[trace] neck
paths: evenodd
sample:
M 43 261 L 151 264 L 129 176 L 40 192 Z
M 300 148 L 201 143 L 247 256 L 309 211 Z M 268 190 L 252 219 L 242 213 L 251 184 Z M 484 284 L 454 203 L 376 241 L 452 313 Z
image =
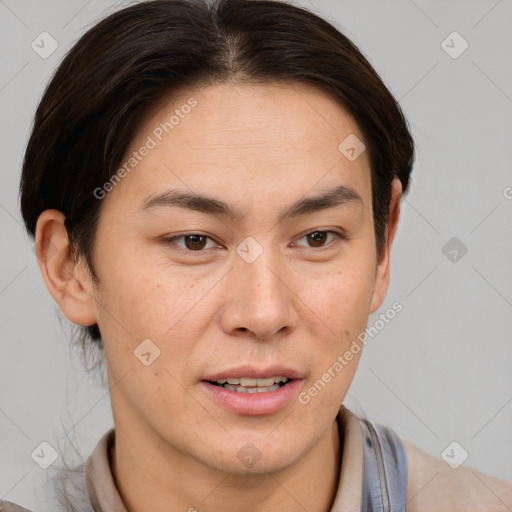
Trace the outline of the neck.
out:
M 133 429 L 122 430 L 116 427 L 115 440 L 111 455 L 111 468 L 115 483 L 128 512 L 137 512 L 169 510 L 180 510 L 192 512 L 215 512 L 219 510 L 265 512 L 269 510 L 279 510 L 283 512 L 329 512 L 338 489 L 340 473 L 340 426 L 336 420 L 315 445 L 293 465 L 280 472 L 253 475 L 225 474 L 204 465 L 168 445 L 164 447 L 150 439 L 140 442 L 140 431 Z

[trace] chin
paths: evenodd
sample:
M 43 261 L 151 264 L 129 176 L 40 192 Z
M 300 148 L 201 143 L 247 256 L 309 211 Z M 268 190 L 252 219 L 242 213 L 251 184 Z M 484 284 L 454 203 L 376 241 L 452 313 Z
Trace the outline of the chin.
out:
M 236 450 L 232 451 L 235 442 L 229 448 L 229 471 L 241 475 L 264 475 L 270 473 L 276 473 L 287 469 L 299 460 L 308 447 L 306 445 L 302 446 L 305 440 L 295 439 L 295 436 L 287 436 L 284 431 L 282 436 L 268 436 L 268 433 L 262 433 L 261 437 L 255 436 L 248 436 L 246 440 L 241 440 L 236 443 Z
M 236 457 L 230 461 L 231 463 L 226 464 L 222 471 L 228 472 L 241 477 L 245 476 L 253 478 L 259 476 L 268 476 L 268 474 L 278 473 L 287 469 L 295 463 L 299 458 L 299 454 L 295 454 L 284 458 L 281 456 L 263 456 L 253 465 L 242 462 Z

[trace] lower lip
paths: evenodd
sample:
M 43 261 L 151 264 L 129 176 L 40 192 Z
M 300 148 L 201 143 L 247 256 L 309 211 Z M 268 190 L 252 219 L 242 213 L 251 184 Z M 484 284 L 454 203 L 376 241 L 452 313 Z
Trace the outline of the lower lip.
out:
M 219 386 L 214 385 L 206 381 L 201 381 L 202 387 L 213 399 L 216 403 L 233 412 L 243 415 L 257 415 L 272 414 L 284 408 L 297 395 L 303 379 L 294 379 L 278 389 L 274 391 L 257 393 L 251 393 L 253 394 L 231 391 Z

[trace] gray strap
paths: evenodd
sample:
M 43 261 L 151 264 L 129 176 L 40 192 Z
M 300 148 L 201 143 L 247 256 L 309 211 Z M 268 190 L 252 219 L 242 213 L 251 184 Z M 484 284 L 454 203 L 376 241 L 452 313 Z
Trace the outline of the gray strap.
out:
M 407 485 L 407 461 L 404 447 L 399 437 L 392 429 L 378 424 L 374 425 L 364 418 L 360 418 L 363 447 L 363 473 L 361 507 L 361 512 L 405 512 Z

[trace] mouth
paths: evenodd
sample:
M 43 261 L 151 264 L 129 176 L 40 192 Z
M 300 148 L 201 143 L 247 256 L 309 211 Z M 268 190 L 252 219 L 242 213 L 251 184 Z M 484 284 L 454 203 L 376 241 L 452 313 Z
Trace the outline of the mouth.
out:
M 207 382 L 215 386 L 220 387 L 233 392 L 250 394 L 272 392 L 277 390 L 287 385 L 295 379 L 289 379 L 288 377 L 276 376 L 275 377 L 263 378 L 258 378 L 258 379 L 246 377 L 238 378 L 224 378 L 213 381 L 207 380 Z
M 224 370 L 218 373 L 209 375 L 200 382 L 202 391 L 217 405 L 233 413 L 240 415 L 266 415 L 276 413 L 293 403 L 304 384 L 305 375 L 301 372 L 282 365 L 275 365 L 264 369 L 255 367 L 251 365 L 245 365 Z

